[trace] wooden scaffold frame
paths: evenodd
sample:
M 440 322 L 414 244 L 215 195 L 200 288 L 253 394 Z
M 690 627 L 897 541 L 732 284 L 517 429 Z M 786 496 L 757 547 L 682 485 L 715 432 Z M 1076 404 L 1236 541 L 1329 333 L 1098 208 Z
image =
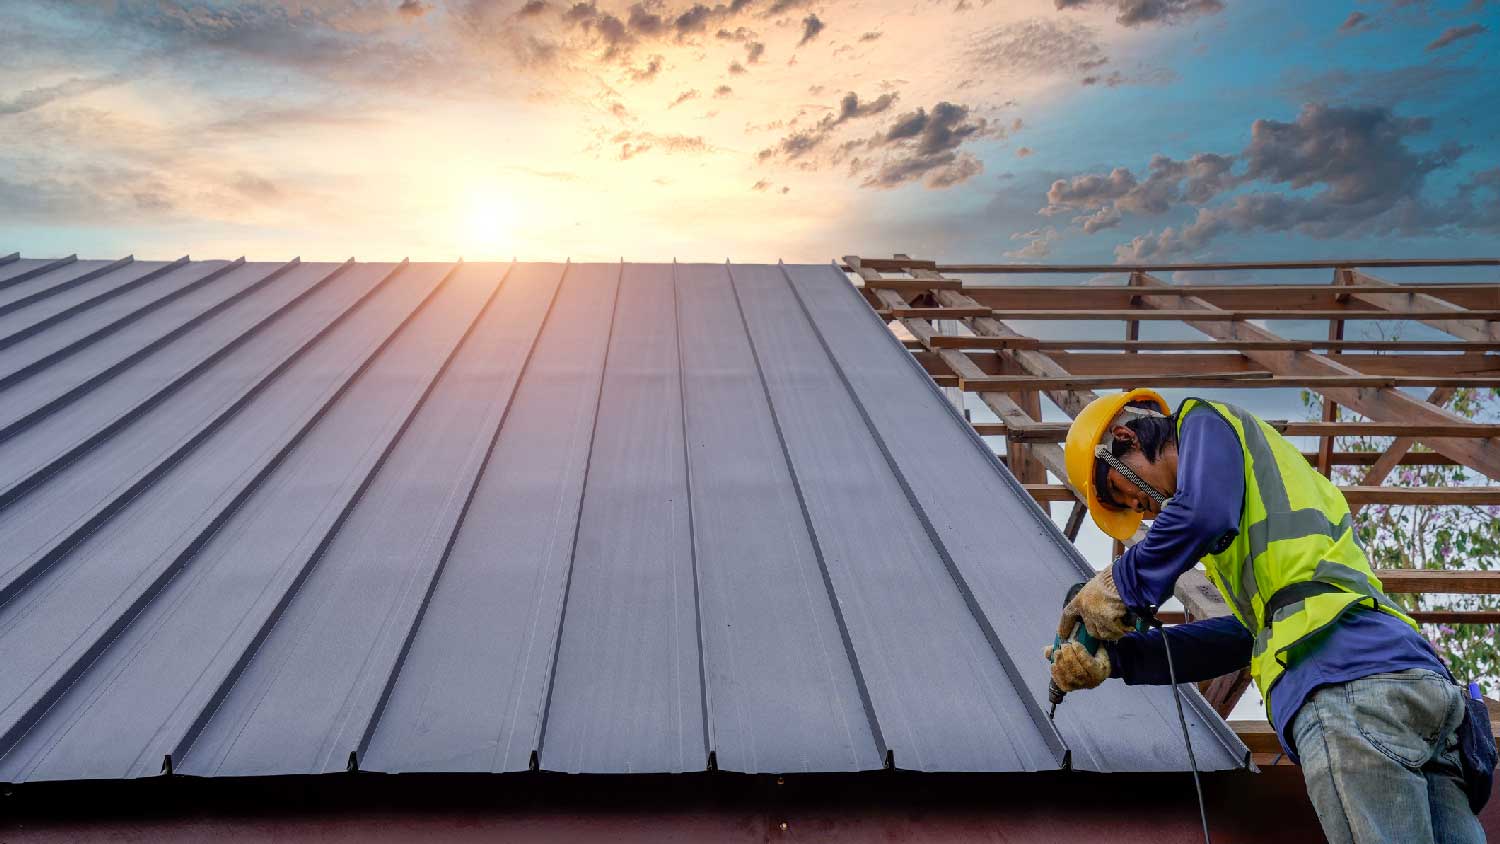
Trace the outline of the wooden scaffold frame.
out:
M 1500 386 L 1500 282 L 1397 284 L 1370 274 L 1391 268 L 1500 267 L 1500 259 L 1437 259 L 1130 265 L 943 264 L 899 254 L 885 260 L 846 256 L 843 268 L 857 278 L 872 309 L 910 334 L 904 341 L 937 383 L 976 396 L 1000 421 L 974 424 L 981 436 L 1005 436 L 1004 462 L 1042 506 L 1073 501 L 1064 532 L 1075 540 L 1086 510 L 1066 481 L 1062 447 L 1068 424 L 1042 421 L 1042 395 L 1071 417 L 1103 390 L 1131 387 L 1303 388 L 1321 397 L 1321 421 L 1272 421 L 1286 435 L 1316 437 L 1320 446 L 1305 456 L 1326 477 L 1338 465 L 1367 466 L 1358 485 L 1341 487 L 1354 511 L 1369 504 L 1500 505 L 1500 425 L 1476 423 L 1443 408 L 1459 388 Z M 1382 583 L 1392 593 L 1500 594 L 1500 571 L 1380 570 Z M 1156 275 L 1174 271 L 1282 270 L 1331 270 L 1331 284 L 1171 284 Z M 1123 340 L 1055 340 L 1024 336 L 1006 323 L 1016 320 L 1124 321 Z M 1425 488 L 1383 486 L 1385 480 L 1399 465 L 1463 465 L 1496 485 Z M 1349 320 L 1413 320 L 1444 333 L 1452 340 L 1346 340 L 1343 329 Z M 1229 611 L 1201 572 L 1181 578 L 1176 592 L 1185 609 L 1166 621 L 1221 616 Z M 1125 275 L 1125 285 L 972 285 L 960 277 L 1011 274 Z M 1226 717 L 1249 683 L 1248 671 L 1200 684 L 1210 703 Z M 1267 319 L 1321 320 L 1328 323 L 1327 340 L 1286 339 L 1262 326 Z M 1418 622 L 1500 624 L 1500 610 L 1416 612 Z M 1202 340 L 1140 340 L 1142 321 L 1172 321 L 1195 328 Z M 1384 452 L 1336 451 L 1337 436 L 1393 436 Z M 1272 751 L 1275 736 L 1247 723 L 1240 732 L 1254 750 Z M 948 319 L 964 325 L 967 334 L 944 333 L 937 326 Z M 1404 387 L 1432 388 L 1425 401 L 1399 390 Z M 1364 417 L 1358 421 L 1340 419 L 1342 408 Z M 1410 451 L 1419 442 L 1431 450 Z M 1064 483 L 1048 483 L 1049 472 Z

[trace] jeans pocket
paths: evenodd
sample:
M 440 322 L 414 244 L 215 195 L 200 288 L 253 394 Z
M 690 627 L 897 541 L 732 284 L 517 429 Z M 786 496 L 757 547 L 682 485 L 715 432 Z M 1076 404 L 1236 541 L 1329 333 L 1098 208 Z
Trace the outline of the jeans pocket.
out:
M 1371 676 L 1348 682 L 1345 686 L 1350 713 L 1361 735 L 1377 749 L 1395 761 L 1411 768 L 1419 768 L 1432 758 L 1437 741 L 1443 738 L 1457 688 L 1435 672 L 1412 671 Z

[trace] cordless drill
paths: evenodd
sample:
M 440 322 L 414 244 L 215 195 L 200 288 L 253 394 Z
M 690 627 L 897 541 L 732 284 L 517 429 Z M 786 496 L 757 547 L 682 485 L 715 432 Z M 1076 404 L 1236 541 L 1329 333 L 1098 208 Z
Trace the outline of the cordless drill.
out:
M 1055 637 L 1052 660 L 1054 661 L 1065 643 L 1075 641 L 1082 645 L 1090 656 L 1096 655 L 1103 642 L 1088 633 L 1080 618 L 1074 625 L 1072 630 L 1066 640 L 1060 636 Z M 1049 720 L 1054 720 L 1057 707 L 1065 697 L 1066 692 L 1059 688 L 1055 680 L 1051 680 L 1049 684 L 1048 695 L 1050 705 Z M 1131 613 L 1126 616 L 1127 625 L 1134 628 L 1139 632 L 1144 632 L 1147 626 L 1146 621 Z M 1070 587 L 1064 599 L 1064 607 L 1070 604 L 1084 586 L 1085 582 L 1079 582 Z

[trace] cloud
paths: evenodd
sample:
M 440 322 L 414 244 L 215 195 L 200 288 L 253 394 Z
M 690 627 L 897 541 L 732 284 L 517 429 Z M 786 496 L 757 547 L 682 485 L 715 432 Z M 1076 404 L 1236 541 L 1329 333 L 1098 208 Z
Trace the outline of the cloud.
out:
M 397 13 L 403 17 L 411 19 L 422 17 L 431 9 L 431 6 L 421 0 L 402 0 L 397 9 Z
M 1052 244 L 1057 240 L 1058 235 L 1055 229 L 1051 227 L 1046 228 L 1014 233 L 1009 238 L 1014 241 L 1022 241 L 1025 245 L 1015 250 L 1004 252 L 1004 257 L 1026 260 L 1037 260 L 1048 257 L 1051 253 Z
M 944 101 L 935 105 L 930 112 L 921 108 L 898 117 L 883 133 L 865 143 L 866 150 L 885 152 L 884 159 L 862 183 L 863 187 L 890 188 L 921 179 L 929 188 L 945 188 L 961 183 L 983 171 L 982 163 L 970 154 L 959 152 L 959 148 L 969 140 L 986 136 L 990 128 L 984 119 L 971 119 L 969 107 Z
M 1359 28 L 1369 20 L 1369 16 L 1362 12 L 1354 11 L 1347 17 L 1339 27 L 1338 31 L 1342 33 L 1351 32 Z
M 1445 47 L 1457 41 L 1486 32 L 1487 28 L 1481 24 L 1476 23 L 1467 26 L 1459 27 L 1451 27 L 1445 30 L 1441 35 L 1426 46 L 1425 51 L 1434 51 Z
M 1033 154 L 1033 150 L 1024 146 L 1017 149 L 1015 155 L 1020 158 L 1024 158 Z
M 1423 153 L 1413 149 L 1407 140 L 1431 130 L 1429 119 L 1400 117 L 1382 106 L 1342 107 L 1308 103 L 1291 123 L 1263 118 L 1252 123 L 1250 143 L 1235 157 L 1201 153 L 1182 163 L 1157 155 L 1146 181 L 1138 183 L 1131 172 L 1118 167 L 1106 177 L 1090 175 L 1054 182 L 1044 215 L 1071 209 L 1093 211 L 1072 220 L 1089 233 L 1113 226 L 1124 213 L 1163 214 L 1179 202 L 1200 206 L 1191 222 L 1137 237 L 1115 249 L 1120 261 L 1137 261 L 1199 253 L 1226 232 L 1293 232 L 1315 238 L 1431 233 L 1454 227 L 1469 228 L 1486 225 L 1491 206 L 1482 199 L 1494 190 L 1487 180 L 1467 182 L 1450 202 L 1433 202 L 1423 197 L 1430 174 L 1455 165 L 1465 150 L 1452 142 Z M 1261 188 L 1213 207 L 1204 203 L 1230 189 L 1249 185 Z M 1230 167 L 1242 161 L 1243 173 L 1231 174 Z
M 1291 80 L 1286 87 L 1289 94 L 1303 102 L 1348 103 L 1394 107 L 1404 102 L 1422 102 L 1433 101 L 1467 84 L 1482 72 L 1476 68 L 1442 62 L 1386 69 L 1361 69 L 1358 73 L 1343 69 L 1330 70 L 1308 78 Z
M 816 14 L 809 14 L 803 21 L 803 34 L 798 44 L 799 47 L 804 45 L 815 39 L 824 29 L 826 25 L 820 20 Z
M 544 0 L 530 0 L 517 11 L 518 16 L 524 18 L 537 16 L 547 10 L 549 4 Z
M 698 97 L 700 92 L 696 89 L 691 89 L 683 92 L 678 96 L 668 105 L 668 109 L 674 108 L 679 105 L 690 100 Z
M 654 149 L 669 154 L 696 154 L 709 152 L 713 149 L 702 136 L 691 136 L 680 134 L 659 134 L 648 132 L 638 132 L 622 131 L 612 137 L 611 142 L 620 145 L 619 160 L 631 160 L 641 154 Z
M 884 32 L 876 31 L 869 31 L 862 34 L 859 38 L 859 42 L 873 42 L 883 37 Z
M 771 17 L 779 15 L 811 5 L 811 0 L 774 0 L 770 7 L 764 13 L 764 17 Z
M 234 189 L 245 196 L 261 202 L 270 202 L 281 198 L 281 192 L 274 183 L 262 177 L 243 171 L 236 174 L 232 183 Z
M 1063 71 L 1087 75 L 1110 62 L 1098 43 L 1092 30 L 1075 22 L 1038 18 L 993 27 L 973 35 L 966 53 L 981 70 L 1017 76 L 1049 76 Z
M 728 66 L 727 71 L 732 75 L 740 75 L 747 72 L 743 64 L 737 61 L 734 61 Z
M 752 41 L 745 44 L 747 55 L 747 63 L 752 64 L 757 63 L 765 52 L 765 45 L 760 42 Z
M 730 85 L 722 84 L 715 89 L 714 94 L 716 98 L 726 97 L 734 93 Z
M 826 115 L 811 128 L 793 133 L 783 138 L 775 147 L 762 150 L 758 157 L 763 161 L 778 154 L 788 160 L 800 158 L 820 147 L 828 140 L 837 128 L 850 121 L 862 119 L 885 112 L 897 102 L 898 94 L 886 93 L 873 100 L 862 100 L 855 92 L 849 92 L 840 100 L 836 113 Z
M 660 72 L 664 64 L 664 58 L 660 55 L 653 55 L 649 60 L 645 67 L 638 69 L 631 69 L 629 72 L 632 79 L 637 82 L 647 82 L 653 80 Z
M 1224 4 L 1219 0 L 1054 0 L 1057 9 L 1076 9 L 1092 6 L 1111 6 L 1117 11 L 1116 22 L 1125 27 L 1160 24 L 1165 25 L 1177 24 L 1204 15 L 1214 14 L 1223 10 Z
M 767 180 L 759 180 L 753 184 L 751 190 L 756 191 L 763 191 L 767 190 L 771 187 L 771 183 Z
M 75 77 L 53 85 L 37 87 L 20 92 L 8 100 L 0 100 L 0 115 L 17 114 L 35 109 L 60 100 L 84 95 L 100 89 L 125 82 L 127 78 L 124 74 L 116 73 L 103 76 L 89 78 Z

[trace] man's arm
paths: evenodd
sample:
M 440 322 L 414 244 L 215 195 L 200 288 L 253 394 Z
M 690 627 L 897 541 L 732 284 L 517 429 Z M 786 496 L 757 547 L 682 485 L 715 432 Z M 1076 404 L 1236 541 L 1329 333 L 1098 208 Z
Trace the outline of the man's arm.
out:
M 1131 610 L 1144 615 L 1170 598 L 1177 577 L 1192 567 L 1227 534 L 1237 532 L 1244 489 L 1244 455 L 1237 437 L 1224 419 L 1206 409 L 1191 413 L 1183 422 L 1178 441 L 1177 491 L 1154 520 L 1145 538 L 1125 552 L 1113 565 L 1113 579 L 1121 599 Z
M 1253 635 L 1234 616 L 1223 616 L 1165 628 L 1153 628 L 1144 633 L 1132 633 L 1106 645 L 1110 658 L 1110 676 L 1122 678 L 1129 685 L 1165 685 L 1171 682 L 1162 640 L 1165 635 L 1170 645 L 1179 683 L 1207 680 L 1235 671 L 1249 664 L 1253 642 Z

